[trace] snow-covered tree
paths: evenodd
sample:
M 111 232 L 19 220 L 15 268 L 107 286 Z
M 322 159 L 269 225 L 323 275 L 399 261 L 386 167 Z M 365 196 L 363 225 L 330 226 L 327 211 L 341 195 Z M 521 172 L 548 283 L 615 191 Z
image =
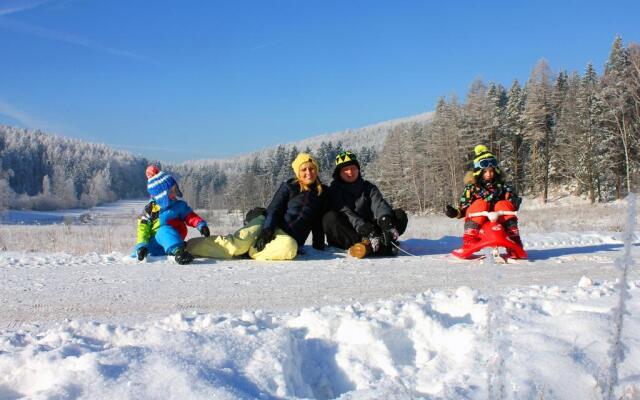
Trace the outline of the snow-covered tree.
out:
M 635 153 L 637 138 L 637 133 L 634 127 L 638 122 L 638 116 L 635 112 L 633 97 L 630 88 L 633 83 L 632 66 L 630 61 L 629 52 L 622 44 L 622 39 L 618 36 L 614 42 L 607 62 L 602 80 L 602 98 L 606 106 L 606 113 L 609 129 L 613 134 L 608 141 L 608 158 L 611 166 L 610 173 L 615 180 L 616 192 L 616 198 L 620 199 L 624 196 L 623 187 L 627 193 L 631 192 L 632 174 L 636 168 L 637 157 Z
M 521 192 L 523 188 L 523 184 L 524 170 L 523 165 L 527 158 L 524 143 L 524 126 L 525 92 L 518 81 L 515 79 L 508 93 L 508 98 L 505 113 L 505 124 L 501 157 L 502 167 L 510 176 L 517 192 Z
M 530 153 L 530 162 L 525 165 L 529 166 L 527 173 L 532 193 L 541 195 L 543 203 L 547 201 L 549 186 L 552 151 L 554 141 L 553 134 L 553 104 L 551 78 L 551 70 L 546 60 L 541 59 L 534 68 L 527 83 L 527 99 L 523 116 L 524 122 L 524 137 L 527 142 Z

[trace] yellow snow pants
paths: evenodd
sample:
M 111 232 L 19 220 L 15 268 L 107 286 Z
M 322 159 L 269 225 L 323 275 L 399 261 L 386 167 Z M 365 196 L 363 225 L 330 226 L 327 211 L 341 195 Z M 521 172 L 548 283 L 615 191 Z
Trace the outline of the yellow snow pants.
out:
M 196 257 L 223 259 L 228 259 L 248 253 L 251 258 L 257 260 L 292 260 L 297 254 L 298 246 L 296 240 L 277 227 L 275 231 L 275 236 L 273 240 L 266 245 L 262 251 L 257 251 L 254 246 L 255 241 L 261 229 L 262 224 L 264 221 L 264 216 L 258 216 L 252 220 L 245 226 L 233 233 L 225 236 L 218 235 L 214 236 L 193 238 L 187 241 L 187 251 Z

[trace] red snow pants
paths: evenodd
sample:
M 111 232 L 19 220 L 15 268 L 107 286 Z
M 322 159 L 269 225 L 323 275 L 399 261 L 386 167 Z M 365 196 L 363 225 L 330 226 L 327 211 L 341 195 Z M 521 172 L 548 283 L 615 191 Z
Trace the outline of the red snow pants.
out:
M 516 211 L 514 205 L 510 201 L 506 200 L 501 200 L 495 203 L 493 209 L 491 209 L 491 204 L 483 199 L 477 199 L 467 208 L 465 216 L 465 222 L 470 221 L 470 220 L 478 224 L 478 226 L 482 226 L 486 222 L 487 218 L 483 216 L 470 218 L 467 216 L 471 213 L 486 211 Z M 508 220 L 516 218 L 517 222 L 517 217 L 513 215 L 499 217 L 498 221 L 502 224 Z

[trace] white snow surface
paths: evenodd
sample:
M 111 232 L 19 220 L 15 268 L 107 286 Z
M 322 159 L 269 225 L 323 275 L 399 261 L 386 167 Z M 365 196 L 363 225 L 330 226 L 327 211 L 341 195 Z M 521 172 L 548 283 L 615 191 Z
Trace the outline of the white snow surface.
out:
M 597 230 L 607 224 L 595 218 L 587 228 L 572 221 L 572 212 L 536 206 L 527 226 L 525 209 L 522 217 L 524 242 L 532 261 L 496 266 L 489 261 L 457 261 L 447 255 L 459 242 L 460 222 L 433 216 L 412 217 L 401 247 L 416 256 L 354 260 L 334 248 L 323 252 L 310 249 L 293 262 L 275 262 L 198 260 L 190 266 L 181 266 L 162 256 L 140 263 L 123 253 L 74 255 L 62 253 L 0 252 L 0 399 L 28 398 L 187 399 L 491 399 L 601 399 L 608 371 L 613 312 L 620 297 L 615 283 L 621 272 L 613 264 L 623 253 L 622 232 Z M 632 267 L 622 337 L 624 360 L 619 366 L 615 398 L 637 399 L 640 394 L 640 273 Z M 624 220 L 624 207 L 618 204 L 597 213 L 607 219 L 618 210 Z M 546 213 L 556 219 L 551 229 L 542 220 Z M 631 255 L 639 256 L 635 244 Z

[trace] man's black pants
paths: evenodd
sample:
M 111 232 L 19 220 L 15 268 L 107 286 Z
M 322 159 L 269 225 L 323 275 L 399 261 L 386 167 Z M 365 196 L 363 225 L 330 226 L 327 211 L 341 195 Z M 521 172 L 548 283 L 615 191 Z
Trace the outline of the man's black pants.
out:
M 361 242 L 363 237 L 358 234 L 345 215 L 339 212 L 331 210 L 325 214 L 322 221 L 325 234 L 327 238 L 327 242 L 329 246 L 337 247 L 343 249 L 347 249 L 356 243 Z M 407 214 L 401 209 L 394 209 L 392 214 L 394 225 L 401 236 L 406 229 L 408 222 Z M 381 232 L 381 229 L 374 220 L 378 234 Z

